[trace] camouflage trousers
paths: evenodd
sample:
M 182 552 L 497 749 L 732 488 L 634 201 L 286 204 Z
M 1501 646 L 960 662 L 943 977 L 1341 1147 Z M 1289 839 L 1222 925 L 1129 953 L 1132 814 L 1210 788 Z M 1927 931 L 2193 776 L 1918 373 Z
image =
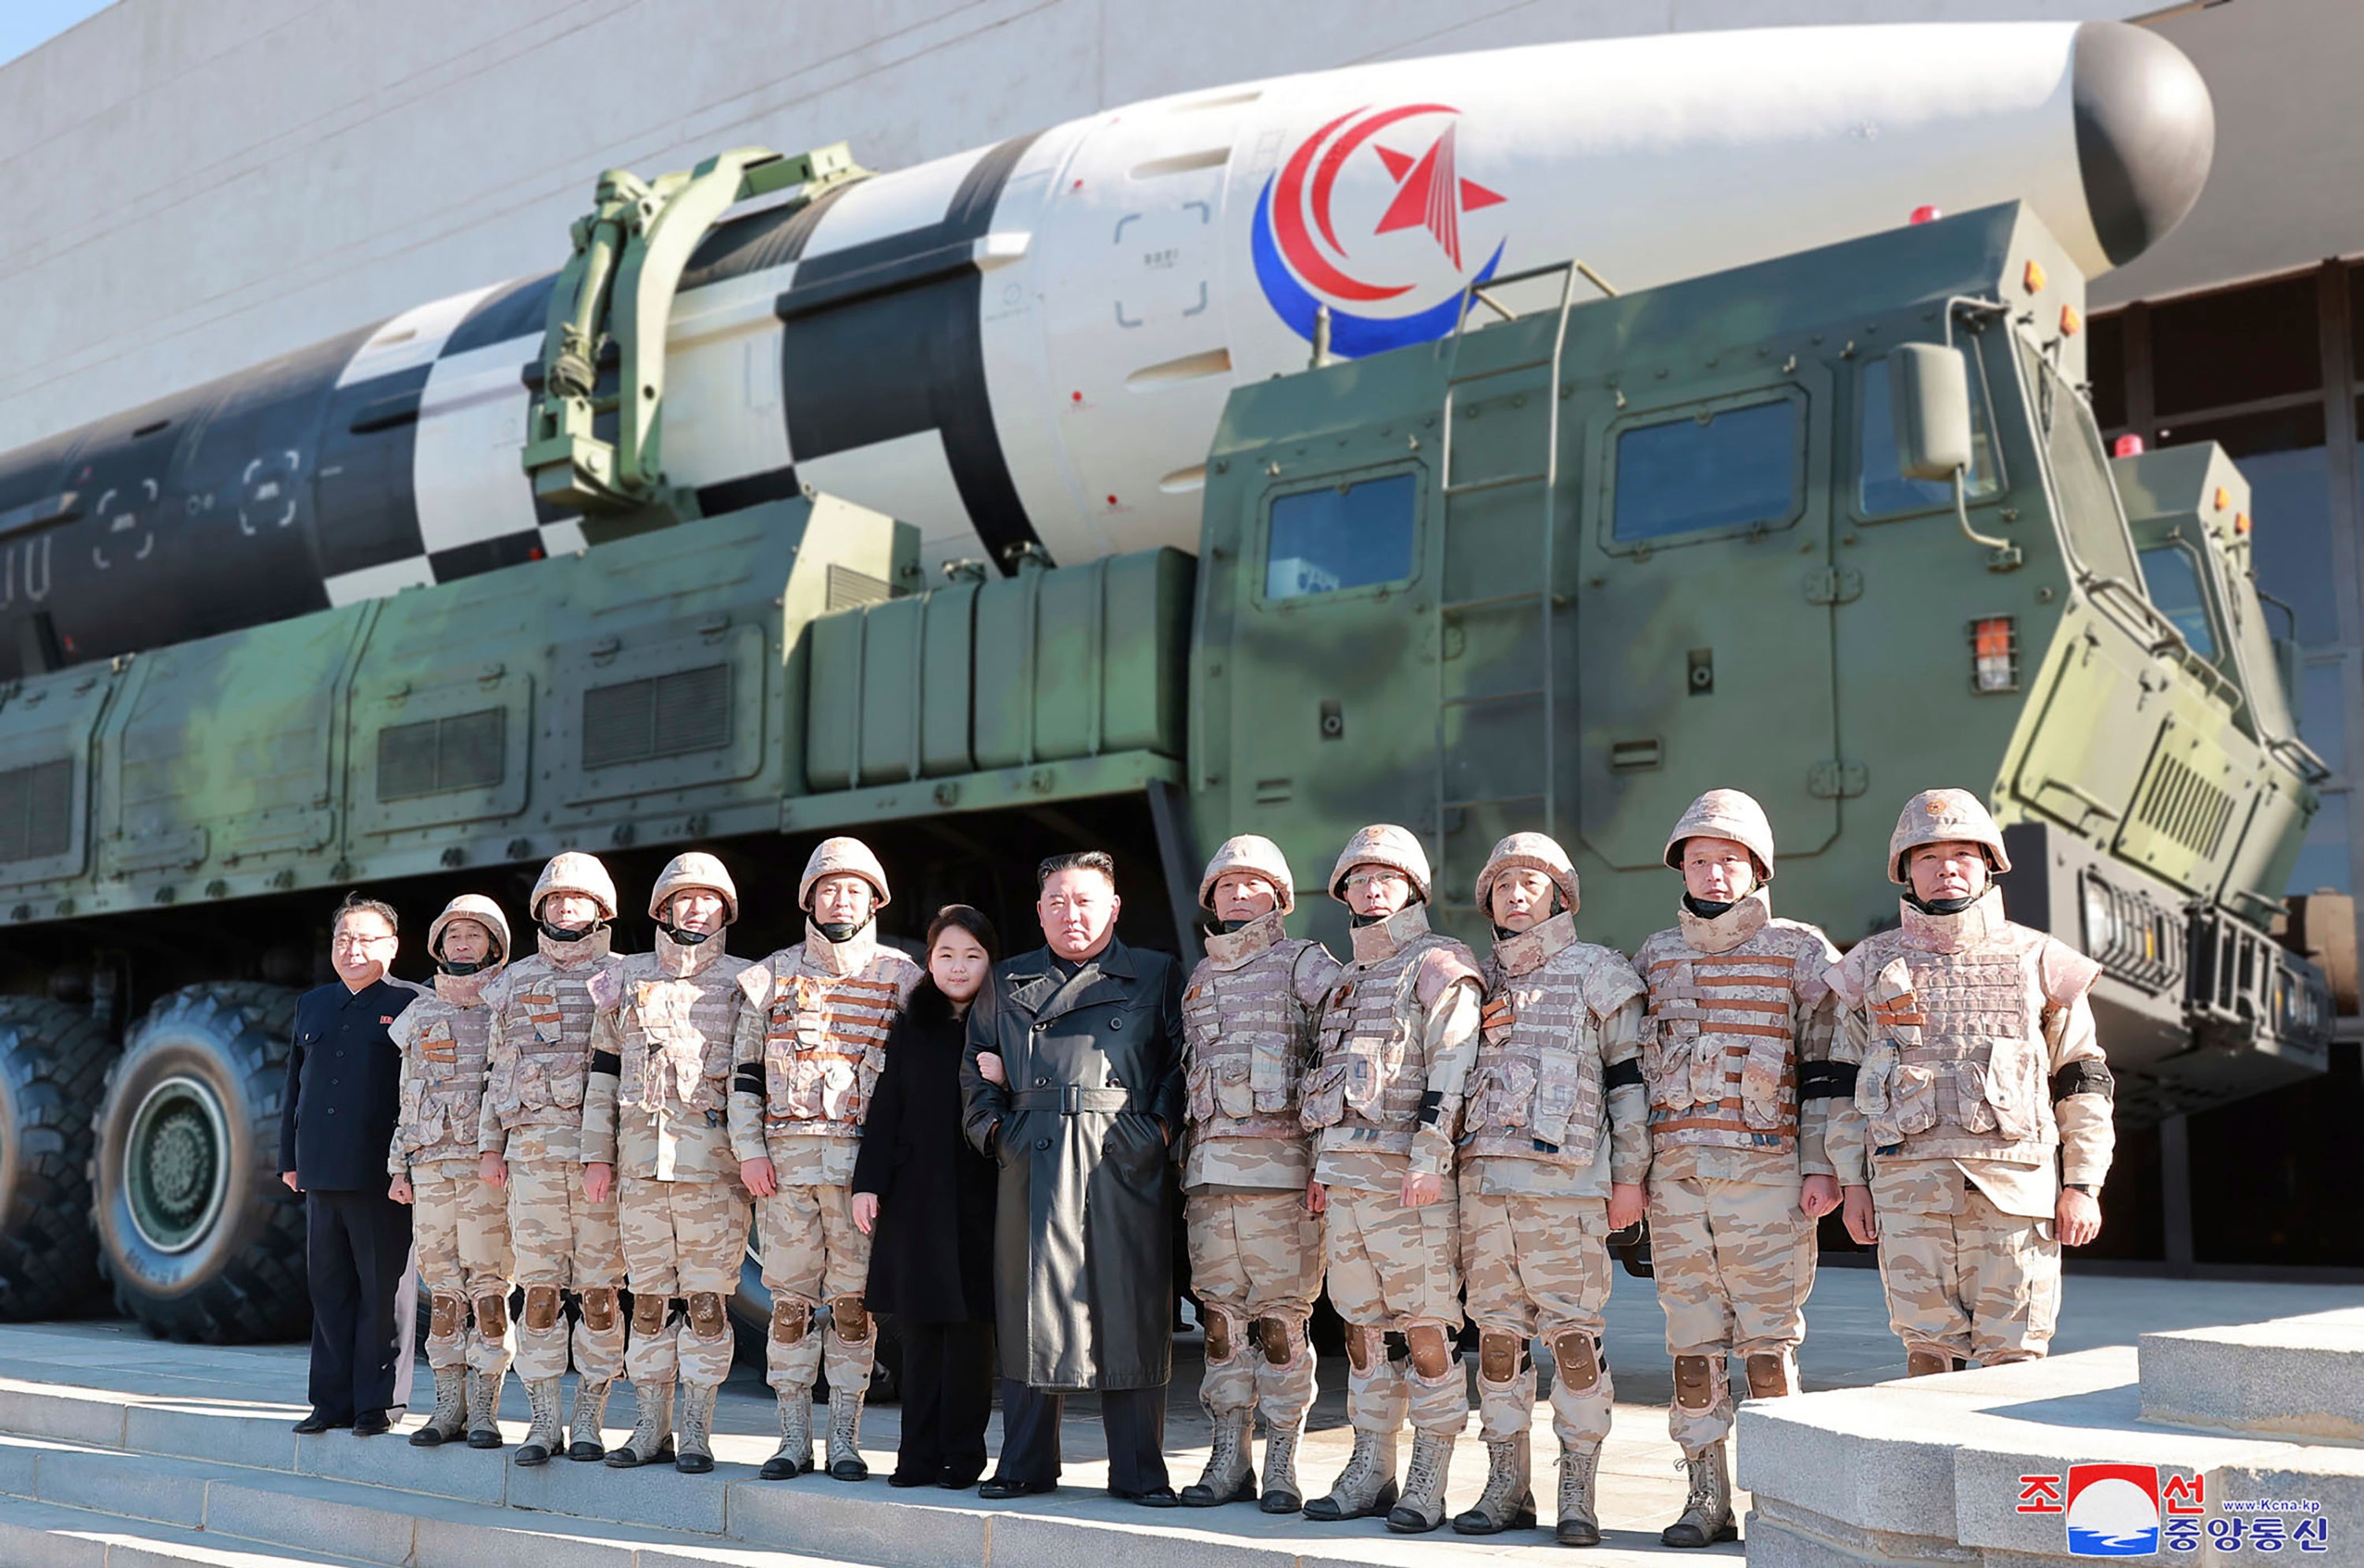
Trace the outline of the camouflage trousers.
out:
M 1416 1208 L 1404 1207 L 1394 1186 L 1381 1191 L 1329 1186 L 1323 1243 L 1327 1291 L 1347 1327 L 1349 1371 L 1346 1404 L 1350 1423 L 1359 1429 L 1394 1434 L 1409 1419 L 1417 1429 L 1442 1434 L 1461 1432 L 1468 1415 L 1467 1383 L 1454 1351 L 1461 1321 L 1456 1184 L 1448 1177 L 1438 1200 Z
M 625 1175 L 619 1177 L 619 1220 L 633 1306 L 625 1372 L 636 1385 L 661 1385 L 679 1381 L 697 1385 L 719 1385 L 730 1373 L 735 1343 L 725 1304 L 739 1284 L 749 1236 L 749 1197 L 736 1181 L 667 1181 Z
M 1714 1178 L 1654 1179 L 1650 1182 L 1648 1216 L 1653 1270 L 1671 1357 L 1704 1356 L 1712 1365 L 1705 1387 L 1678 1388 L 1669 1409 L 1669 1433 L 1686 1453 L 1695 1454 L 1729 1435 L 1734 1420 L 1729 1357 L 1774 1354 L 1781 1359 L 1784 1389 L 1797 1387 L 1795 1352 L 1804 1335 L 1804 1307 L 1815 1278 L 1815 1229 L 1799 1207 L 1797 1184 L 1757 1184 Z
M 474 1160 L 434 1162 L 412 1168 L 414 1240 L 418 1270 L 431 1298 L 429 1328 L 425 1345 L 429 1366 L 440 1369 L 465 1364 L 496 1378 L 508 1367 L 513 1349 L 507 1308 L 512 1260 L 503 1191 L 479 1179 Z
M 766 1347 L 766 1380 L 775 1391 L 810 1390 L 825 1360 L 831 1386 L 866 1390 L 875 1362 L 876 1336 L 864 1300 L 872 1240 L 853 1224 L 848 1186 L 781 1184 L 773 1195 L 755 1201 L 763 1280 L 774 1297 L 773 1315 Z M 825 1301 L 831 1310 L 826 1342 L 812 1331 L 812 1312 Z
M 1207 1330 L 1206 1362 L 1199 1399 L 1210 1416 L 1219 1418 L 1257 1407 L 1272 1430 L 1298 1428 L 1315 1396 L 1315 1355 L 1306 1338 L 1306 1324 L 1322 1280 L 1322 1220 L 1306 1209 L 1302 1191 L 1264 1191 L 1204 1186 L 1186 1195 L 1186 1229 L 1193 1286 L 1199 1297 Z
M 1505 1441 L 1532 1426 L 1538 1381 L 1530 1344 L 1539 1334 L 1554 1361 L 1553 1428 L 1564 1451 L 1598 1446 L 1610 1433 L 1614 1385 L 1601 1349 L 1603 1309 L 1611 1291 L 1606 1199 L 1464 1192 L 1461 1198 L 1461 1266 L 1466 1281 L 1467 1310 L 1480 1335 L 1478 1382 L 1481 1431 L 1487 1441 Z
M 1881 1207 L 1878 1211 L 1879 1267 L 1893 1329 L 1908 1351 L 1926 1351 L 1990 1365 L 2043 1357 L 2055 1329 L 2060 1293 L 2060 1251 L 2050 1220 L 2006 1214 L 1973 1187 L 1963 1194 L 1954 1213 Z
M 586 1381 L 607 1381 L 621 1373 L 627 1331 L 618 1295 L 625 1277 L 615 1199 L 593 1205 L 583 1191 L 583 1166 L 572 1161 L 511 1161 L 507 1175 L 507 1214 L 518 1283 L 528 1294 L 517 1332 L 516 1372 L 528 1383 L 562 1375 L 568 1366 L 570 1335 L 560 1296 L 570 1288 L 579 1297 L 580 1312 L 572 1334 L 573 1365 Z

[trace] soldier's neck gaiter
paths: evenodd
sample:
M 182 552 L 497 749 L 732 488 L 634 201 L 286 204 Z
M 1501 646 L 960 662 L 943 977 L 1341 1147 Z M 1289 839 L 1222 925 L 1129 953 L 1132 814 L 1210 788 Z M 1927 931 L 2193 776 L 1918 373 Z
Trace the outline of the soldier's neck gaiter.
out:
M 690 931 L 669 924 L 660 924 L 657 929 L 675 944 L 686 947 L 696 947 L 702 944 L 717 932 Z
M 1714 901 L 1699 899 L 1686 893 L 1682 898 L 1683 905 L 1693 914 L 1704 919 L 1713 920 L 1720 917 L 1730 911 L 1737 901 Z
M 1935 900 L 1924 900 L 1908 891 L 1904 898 L 1922 913 L 1937 916 L 1948 916 L 1959 914 L 1976 905 L 1982 895 Z
M 554 942 L 568 944 L 583 941 L 599 929 L 597 924 L 580 928 L 567 928 L 544 920 L 538 920 L 537 924 L 541 933 Z
M 832 943 L 842 945 L 853 940 L 867 922 L 820 921 L 815 922 L 824 936 Z

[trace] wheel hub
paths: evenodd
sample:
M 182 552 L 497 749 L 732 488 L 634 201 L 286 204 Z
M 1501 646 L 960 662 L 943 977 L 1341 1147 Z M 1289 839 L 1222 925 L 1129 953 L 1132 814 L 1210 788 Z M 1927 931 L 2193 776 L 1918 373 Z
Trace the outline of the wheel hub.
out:
M 144 1098 L 135 1117 L 126 1151 L 125 1186 L 132 1224 L 150 1245 L 167 1253 L 185 1251 L 203 1238 L 220 1213 L 227 1183 L 227 1124 L 219 1100 L 208 1085 L 195 1078 L 178 1075 L 157 1084 Z

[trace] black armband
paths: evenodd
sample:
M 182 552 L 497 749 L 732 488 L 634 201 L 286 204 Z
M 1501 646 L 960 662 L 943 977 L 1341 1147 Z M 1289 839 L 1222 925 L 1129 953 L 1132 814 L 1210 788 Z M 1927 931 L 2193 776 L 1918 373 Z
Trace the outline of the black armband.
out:
M 761 1063 L 753 1062 L 739 1065 L 734 1074 L 732 1086 L 733 1092 L 752 1094 L 761 1098 L 766 1092 L 764 1071 Z
M 1423 1093 L 1417 1118 L 1418 1125 L 1424 1127 L 1434 1127 L 1441 1121 L 1443 1096 L 1441 1093 L 1433 1090 Z
M 1628 1086 L 1638 1087 L 1645 1086 L 1645 1081 L 1640 1060 L 1636 1058 L 1606 1065 L 1603 1077 L 1604 1092 Z
M 615 1077 L 620 1077 L 620 1058 L 619 1053 L 603 1051 L 594 1051 L 591 1057 L 590 1072 L 595 1074 L 604 1074 Z
M 1800 1062 L 1798 1068 L 1798 1096 L 1801 1101 L 1816 1099 L 1852 1098 L 1860 1067 L 1857 1062 L 1827 1061 Z
M 2077 1094 L 2097 1094 L 2106 1102 L 2113 1101 L 2114 1079 L 2106 1063 L 2099 1060 L 2080 1059 L 2068 1063 L 2052 1076 L 2050 1083 L 2051 1098 L 2056 1103 Z

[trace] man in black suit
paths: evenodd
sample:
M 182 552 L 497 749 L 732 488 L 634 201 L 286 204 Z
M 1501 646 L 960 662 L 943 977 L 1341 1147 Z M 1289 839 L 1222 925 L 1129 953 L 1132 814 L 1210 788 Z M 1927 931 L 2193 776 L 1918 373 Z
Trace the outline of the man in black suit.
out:
M 387 1029 L 419 993 L 387 973 L 398 945 L 396 911 L 384 903 L 351 894 L 337 912 L 332 928 L 332 962 L 340 982 L 307 992 L 298 1001 L 283 1104 L 280 1162 L 284 1184 L 307 1197 L 308 1283 L 314 1314 L 309 1388 L 312 1413 L 294 1429 L 311 1434 L 347 1426 L 364 1438 L 388 1430 L 402 1341 L 396 1307 L 412 1244 L 410 1209 L 389 1197 L 386 1159 L 397 1111 L 399 1055 Z

